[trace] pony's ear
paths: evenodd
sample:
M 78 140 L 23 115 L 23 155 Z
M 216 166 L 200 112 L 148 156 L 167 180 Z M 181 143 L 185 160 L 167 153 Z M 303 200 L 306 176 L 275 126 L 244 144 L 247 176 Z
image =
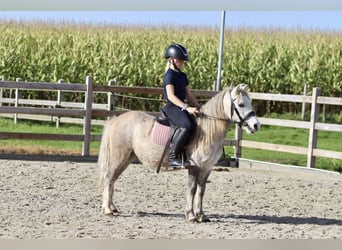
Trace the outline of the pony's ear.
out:
M 247 90 L 248 88 L 248 84 L 243 83 L 239 85 L 240 88 L 244 90 Z
M 240 84 L 239 83 L 237 90 L 238 93 L 242 92 L 246 92 L 248 89 L 248 85 L 244 83 Z

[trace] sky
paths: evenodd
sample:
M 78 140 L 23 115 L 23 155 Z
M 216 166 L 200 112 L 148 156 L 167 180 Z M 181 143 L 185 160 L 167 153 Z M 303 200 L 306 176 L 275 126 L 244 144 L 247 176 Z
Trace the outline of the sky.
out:
M 5 20 L 13 19 L 24 21 L 51 21 L 58 22 L 63 21 L 80 23 L 101 24 L 105 23 L 110 24 L 137 25 L 135 24 L 145 25 L 152 25 L 156 26 L 161 25 L 183 25 L 198 26 L 221 27 L 222 15 L 223 11 L 0 11 L 0 19 Z M 342 11 L 225 11 L 225 28 L 253 27 L 258 28 L 260 27 L 292 29 L 297 28 L 330 31 L 342 31 Z

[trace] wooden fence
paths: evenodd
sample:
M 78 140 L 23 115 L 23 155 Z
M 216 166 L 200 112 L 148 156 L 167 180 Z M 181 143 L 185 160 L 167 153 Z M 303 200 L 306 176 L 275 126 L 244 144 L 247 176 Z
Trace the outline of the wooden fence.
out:
M 135 87 L 113 86 L 111 81 L 108 86 L 100 86 L 94 85 L 92 76 L 87 76 L 85 84 L 67 84 L 62 82 L 56 83 L 43 83 L 15 81 L 7 81 L 3 78 L 0 82 L 0 115 L 4 116 L 10 114 L 14 115 L 15 123 L 18 118 L 20 113 L 20 118 L 37 119 L 46 119 L 46 117 L 54 117 L 57 125 L 61 122 L 73 122 L 83 124 L 83 135 L 41 134 L 0 132 L 0 139 L 29 139 L 52 140 L 83 141 L 82 156 L 89 156 L 90 142 L 100 140 L 101 136 L 91 134 L 91 124 L 104 125 L 104 120 L 92 119 L 95 117 L 107 117 L 120 114 L 125 111 L 118 111 L 114 109 L 115 93 L 148 94 L 153 94 L 158 95 L 162 94 L 162 88 Z M 342 125 L 337 124 L 319 123 L 320 105 L 335 105 L 342 106 L 342 98 L 320 96 L 321 93 L 319 88 L 314 88 L 312 96 L 257 93 L 250 93 L 250 97 L 254 100 L 261 100 L 285 102 L 290 102 L 306 104 L 311 104 L 311 116 L 310 121 L 299 121 L 279 119 L 263 118 L 259 118 L 262 125 L 268 125 L 307 129 L 309 129 L 308 148 L 251 141 L 242 139 L 242 130 L 236 125 L 234 139 L 230 140 L 225 140 L 224 144 L 230 146 L 234 146 L 234 158 L 241 158 L 242 147 L 255 148 L 273 151 L 307 155 L 307 167 L 315 167 L 315 161 L 316 157 L 322 157 L 338 159 L 342 159 L 342 152 L 318 149 L 317 146 L 317 132 L 320 130 L 329 131 L 342 132 Z M 58 91 L 57 100 L 52 101 L 20 99 L 20 91 L 24 89 L 29 90 Z M 85 93 L 85 99 L 84 103 L 72 103 L 63 101 L 63 92 L 81 92 Z M 93 93 L 105 93 L 109 96 L 107 104 L 101 104 L 93 103 Z M 211 97 L 217 93 L 216 91 L 210 91 L 192 90 L 196 97 Z M 3 89 L 10 89 L 15 91 L 15 98 L 3 98 Z M 155 116 L 159 112 L 147 112 Z

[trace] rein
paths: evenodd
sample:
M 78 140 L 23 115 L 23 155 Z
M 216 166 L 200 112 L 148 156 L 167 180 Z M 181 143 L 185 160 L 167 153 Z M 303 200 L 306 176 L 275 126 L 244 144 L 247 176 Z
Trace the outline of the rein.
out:
M 213 116 L 205 114 L 206 113 L 200 112 L 198 117 L 209 118 L 207 119 L 218 120 L 228 122 L 232 121 L 230 120 L 232 119 L 227 119 Z
M 246 121 L 251 117 L 256 115 L 254 111 L 253 110 L 248 113 L 244 118 L 242 117 L 234 102 L 235 100 L 235 99 L 231 102 L 233 106 L 232 110 L 234 110 L 238 117 L 240 121 L 238 122 L 233 122 L 238 124 L 240 128 L 244 125 L 246 125 Z M 202 117 L 214 120 L 218 120 L 228 122 L 232 121 L 232 118 L 228 119 L 223 118 L 214 116 L 208 115 L 202 112 L 200 112 L 199 115 L 199 117 Z M 231 114 L 231 118 L 233 115 L 234 114 Z
M 236 107 L 234 107 L 234 111 L 235 111 L 240 120 L 239 122 L 233 122 L 238 124 L 240 128 L 244 125 L 246 124 L 246 119 L 247 121 L 250 117 L 255 116 L 255 112 L 253 111 L 251 111 L 243 118 Z M 228 122 L 232 121 L 231 119 L 227 119 L 213 116 L 205 114 L 206 113 L 200 112 L 198 117 L 201 117 L 214 120 L 218 120 Z

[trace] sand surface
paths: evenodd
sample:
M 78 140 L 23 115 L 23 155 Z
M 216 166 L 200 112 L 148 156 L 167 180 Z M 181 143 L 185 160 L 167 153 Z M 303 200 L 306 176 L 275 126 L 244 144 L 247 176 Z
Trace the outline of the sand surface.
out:
M 185 205 L 185 194 L 187 183 L 187 170 L 157 173 L 153 170 L 139 164 L 132 164 L 120 177 L 116 185 L 114 197 L 121 214 L 112 218 L 101 215 L 101 198 L 98 192 L 98 168 L 96 162 L 81 162 L 65 161 L 0 159 L 0 238 L 34 239 L 38 238 L 51 239 L 93 238 L 106 239 L 298 239 L 323 239 L 342 238 L 342 182 L 340 177 L 318 173 L 297 172 L 293 173 L 285 171 L 238 168 L 229 168 L 229 171 L 213 171 L 209 178 L 203 207 L 212 222 L 206 223 L 190 223 L 185 220 L 183 213 Z

